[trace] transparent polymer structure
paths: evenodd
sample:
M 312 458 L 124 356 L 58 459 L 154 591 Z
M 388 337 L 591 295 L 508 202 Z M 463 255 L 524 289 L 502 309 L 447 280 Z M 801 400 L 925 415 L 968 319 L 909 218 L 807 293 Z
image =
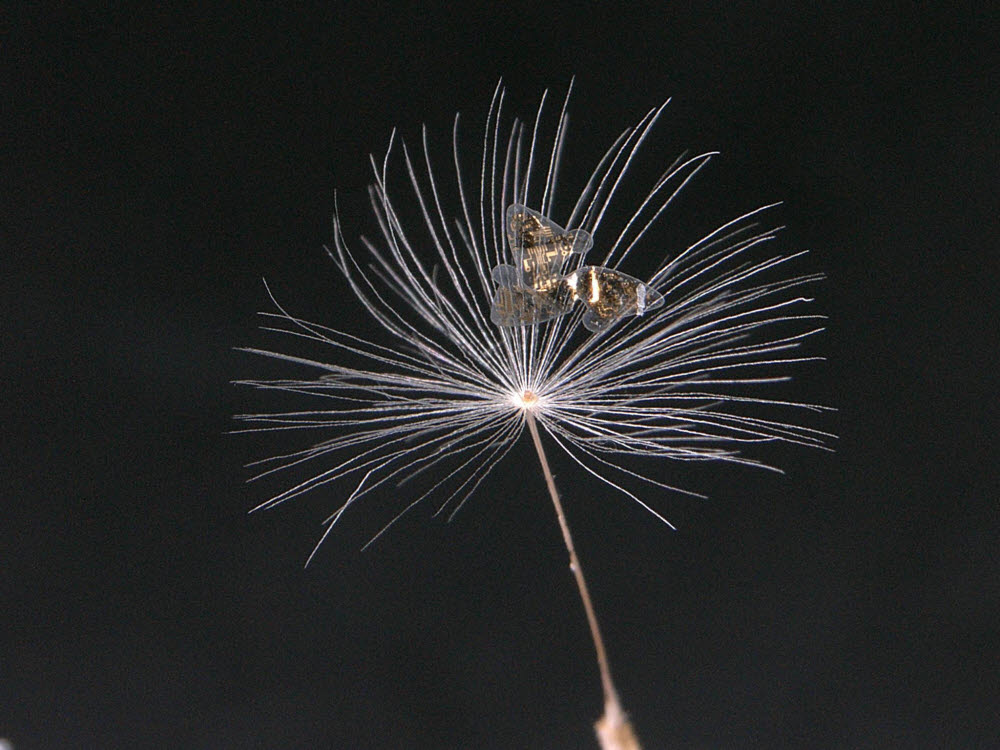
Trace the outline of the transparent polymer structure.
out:
M 571 271 L 567 270 L 574 257 L 581 259 L 594 244 L 591 235 L 583 229 L 565 230 L 543 215 L 520 204 L 512 204 L 506 211 L 506 233 L 514 264 L 503 264 L 494 268 L 491 275 L 496 288 L 491 308 L 491 321 L 501 327 L 536 325 L 567 314 L 580 302 L 586 307 L 582 321 L 587 329 L 595 332 L 603 330 L 624 317 L 643 314 L 664 304 L 662 295 L 638 279 L 602 266 L 579 266 Z

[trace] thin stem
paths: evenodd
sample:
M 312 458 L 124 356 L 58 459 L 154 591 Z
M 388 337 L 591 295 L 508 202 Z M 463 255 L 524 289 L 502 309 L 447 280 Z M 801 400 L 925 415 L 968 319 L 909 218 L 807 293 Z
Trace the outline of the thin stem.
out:
M 594 725 L 603 750 L 641 750 L 634 732 L 621 706 L 611 675 L 609 663 L 600 629 L 581 565 L 577 556 L 568 524 L 540 437 L 535 419 L 530 409 L 525 409 L 524 414 L 535 447 L 537 452 L 570 559 L 570 568 L 574 575 L 585 610 L 596 652 L 604 696 L 605 710 L 604 716 Z

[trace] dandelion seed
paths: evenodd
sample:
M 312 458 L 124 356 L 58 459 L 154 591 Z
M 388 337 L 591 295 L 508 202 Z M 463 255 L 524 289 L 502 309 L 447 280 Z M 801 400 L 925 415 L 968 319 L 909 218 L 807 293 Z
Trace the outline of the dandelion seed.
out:
M 322 399 L 312 410 L 240 416 L 250 430 L 307 430 L 321 437 L 297 452 L 258 461 L 259 477 L 295 467 L 314 466 L 311 476 L 257 506 L 266 509 L 333 482 L 346 481 L 353 488 L 327 521 L 319 546 L 347 511 L 379 489 L 433 470 L 436 482 L 427 492 L 409 499 L 376 539 L 406 512 L 432 496 L 441 511 L 458 512 L 528 429 L 543 466 L 594 637 L 605 695 L 605 714 L 597 728 L 603 747 L 638 747 L 615 692 L 597 623 L 543 447 L 541 433 L 583 470 L 670 526 L 659 499 L 663 489 L 681 491 L 634 469 L 630 459 L 728 462 L 764 466 L 745 449 L 772 441 L 822 448 L 832 435 L 799 423 L 802 415 L 824 407 L 767 397 L 758 391 L 786 379 L 789 367 L 816 358 L 799 353 L 801 343 L 821 329 L 821 316 L 801 311 L 806 286 L 822 277 L 818 274 L 788 275 L 784 268 L 805 253 L 765 254 L 780 228 L 760 225 L 773 205 L 751 210 L 685 248 L 664 252 L 652 231 L 681 189 L 711 160 L 712 152 L 676 161 L 654 184 L 617 234 L 605 234 L 605 219 L 666 104 L 652 110 L 620 135 L 602 157 L 568 213 L 557 209 L 556 189 L 567 126 L 567 92 L 550 141 L 542 137 L 545 95 L 530 126 L 517 120 L 503 132 L 505 91 L 498 85 L 487 116 L 474 184 L 467 182 L 455 116 L 452 155 L 456 196 L 450 198 L 432 163 L 426 129 L 417 153 L 393 136 L 383 160 L 374 160 L 370 202 L 382 236 L 363 240 L 367 261 L 350 248 L 336 214 L 331 256 L 363 308 L 396 345 L 387 346 L 351 332 L 299 319 L 276 302 L 269 328 L 331 348 L 329 362 L 259 349 L 246 350 L 302 367 L 309 375 L 295 379 L 242 381 L 252 386 Z M 619 270 L 633 254 L 663 256 L 655 272 L 645 281 Z M 399 173 L 408 186 L 401 200 L 390 187 Z

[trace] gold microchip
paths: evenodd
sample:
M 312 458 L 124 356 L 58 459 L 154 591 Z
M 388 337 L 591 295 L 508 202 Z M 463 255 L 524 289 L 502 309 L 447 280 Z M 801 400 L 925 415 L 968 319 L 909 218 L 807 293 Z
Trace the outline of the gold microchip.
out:
M 565 230 L 541 214 L 520 204 L 513 204 L 507 208 L 506 216 L 508 241 L 515 266 L 519 273 L 519 285 L 542 291 L 548 291 L 559 284 L 566 262 L 574 255 L 582 256 L 591 248 L 593 241 L 589 233 L 581 229 Z
M 582 256 L 593 246 L 592 236 L 583 229 L 565 230 L 541 214 L 520 204 L 512 204 L 506 211 L 507 235 L 514 264 L 503 264 L 494 268 L 491 275 L 496 287 L 491 308 L 491 322 L 502 327 L 526 326 L 547 322 L 570 312 L 578 300 L 587 308 L 583 316 L 583 325 L 590 331 L 603 331 L 622 318 L 630 316 L 642 316 L 645 312 L 663 306 L 663 296 L 638 279 L 602 266 L 584 266 L 565 274 L 567 262 L 575 255 Z
M 582 302 L 588 309 L 583 318 L 583 324 L 587 329 L 595 332 L 603 330 L 619 319 L 629 316 L 641 316 L 646 312 L 660 307 L 663 303 L 663 296 L 640 280 L 617 271 L 601 266 L 584 266 L 563 278 L 563 283 L 571 289 L 574 298 Z

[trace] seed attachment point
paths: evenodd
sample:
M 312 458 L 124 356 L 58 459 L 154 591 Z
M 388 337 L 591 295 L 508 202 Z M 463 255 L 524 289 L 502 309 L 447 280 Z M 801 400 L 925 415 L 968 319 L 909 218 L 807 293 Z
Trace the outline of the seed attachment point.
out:
M 528 389 L 513 393 L 512 400 L 516 407 L 521 410 L 532 411 L 539 407 L 540 401 L 539 397 L 532 391 Z

